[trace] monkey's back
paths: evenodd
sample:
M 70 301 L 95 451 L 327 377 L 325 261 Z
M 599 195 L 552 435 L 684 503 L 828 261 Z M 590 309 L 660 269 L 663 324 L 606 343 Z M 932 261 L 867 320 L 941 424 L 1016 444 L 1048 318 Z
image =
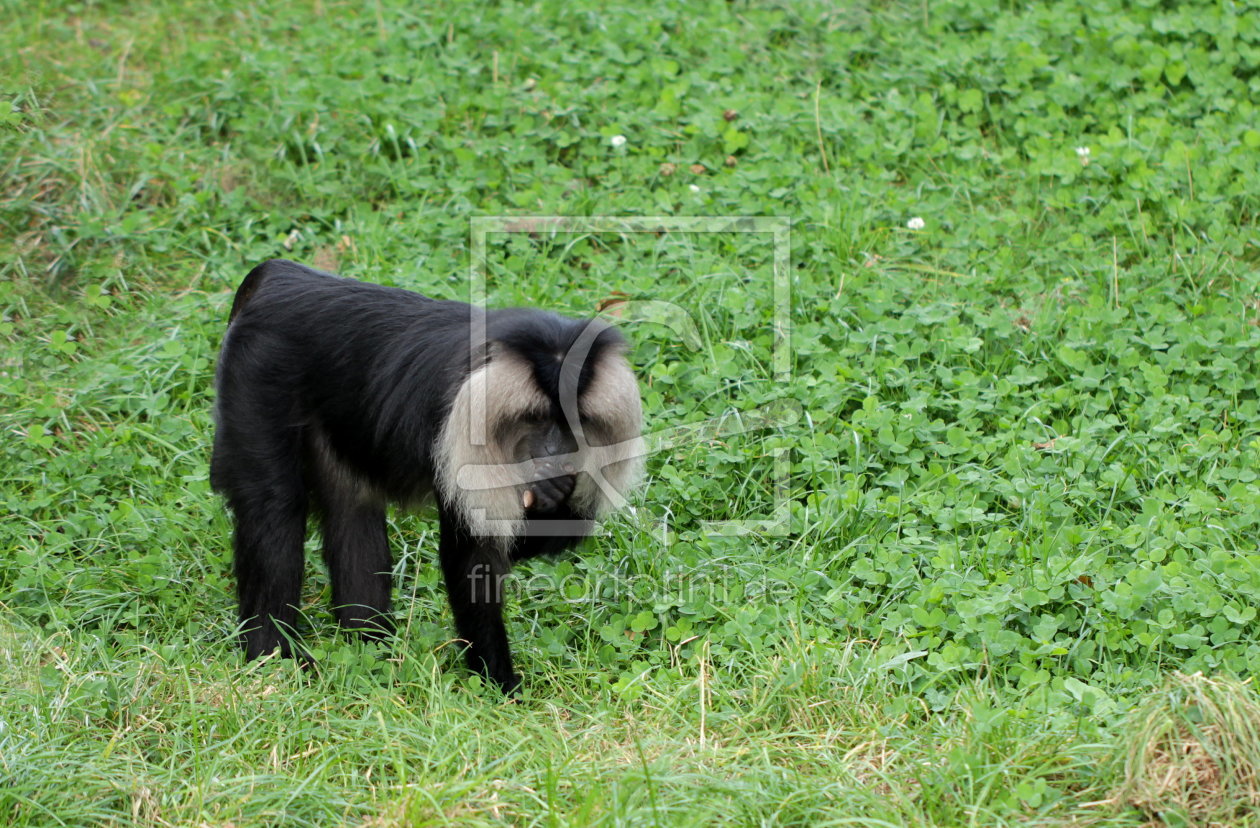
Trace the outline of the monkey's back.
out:
M 430 467 L 429 449 L 435 436 L 426 426 L 440 421 L 450 396 L 446 392 L 467 369 L 471 318 L 477 311 L 468 304 L 433 299 L 411 291 L 366 283 L 329 274 L 286 260 L 269 260 L 251 270 L 236 293 L 216 375 L 217 407 L 251 411 L 255 421 L 264 415 L 295 429 L 319 428 L 328 435 L 338 456 L 363 473 L 383 481 L 415 478 L 415 466 Z

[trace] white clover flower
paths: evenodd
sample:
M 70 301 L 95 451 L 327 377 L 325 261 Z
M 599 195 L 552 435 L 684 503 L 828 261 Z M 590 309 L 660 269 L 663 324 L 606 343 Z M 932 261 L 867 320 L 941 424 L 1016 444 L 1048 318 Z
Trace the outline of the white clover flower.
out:
M 627 142 L 626 136 L 618 134 L 611 137 L 610 142 L 612 147 L 618 149 L 623 147 Z
M 923 218 L 915 216 L 909 219 L 906 224 L 906 227 L 911 230 L 922 230 L 925 226 L 925 222 Z
M 689 188 L 691 192 L 697 194 L 701 192 L 701 188 L 695 184 L 690 184 Z
M 1091 151 L 1088 146 L 1079 146 L 1075 148 L 1076 155 L 1080 158 L 1085 159 L 1089 158 Z

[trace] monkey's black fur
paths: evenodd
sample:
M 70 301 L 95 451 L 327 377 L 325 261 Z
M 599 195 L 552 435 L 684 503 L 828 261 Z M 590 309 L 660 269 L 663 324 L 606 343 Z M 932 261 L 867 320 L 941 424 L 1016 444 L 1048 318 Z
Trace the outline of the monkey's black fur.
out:
M 528 439 L 529 454 L 542 460 L 572 450 L 573 440 L 561 412 L 559 359 L 582 335 L 588 323 L 530 309 L 490 310 L 329 275 L 285 260 L 272 260 L 253 268 L 236 293 L 218 367 L 215 441 L 211 466 L 211 485 L 225 495 L 235 518 L 235 564 L 243 644 L 249 659 L 279 648 L 284 655 L 302 655 L 291 641 L 299 601 L 308 511 L 319 515 L 337 619 L 371 638 L 390 633 L 391 563 L 385 527 L 385 502 L 414 503 L 433 495 L 440 516 L 439 556 L 459 636 L 468 642 L 468 664 L 509 692 L 517 686 L 501 612 L 500 583 L 512 561 L 561 550 L 580 540 L 580 533 L 554 534 L 538 528 L 543 520 L 589 521 L 595 516 L 569 502 L 576 476 L 552 470 L 534 481 L 521 532 L 511 539 L 481 537 L 441 483 L 437 449 L 454 399 L 472 371 L 507 351 L 524 362 L 551 406 Z M 587 390 L 604 351 L 620 351 L 625 344 L 617 331 L 606 327 L 593 338 L 577 379 L 578 399 Z M 485 319 L 486 343 L 472 342 L 470 327 L 479 314 Z

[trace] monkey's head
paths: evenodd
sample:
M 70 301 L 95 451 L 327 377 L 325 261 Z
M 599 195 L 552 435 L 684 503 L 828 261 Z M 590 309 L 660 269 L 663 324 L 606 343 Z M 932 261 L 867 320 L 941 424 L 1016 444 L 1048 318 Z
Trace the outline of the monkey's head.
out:
M 598 320 L 576 320 L 532 310 L 514 309 L 486 313 L 486 345 L 476 350 L 475 366 L 457 390 L 437 445 L 438 495 L 456 507 L 473 535 L 498 538 L 505 547 L 524 532 L 583 535 L 580 527 L 620 506 L 642 473 L 643 453 L 641 404 L 636 380 L 625 359 L 625 340 L 618 331 Z

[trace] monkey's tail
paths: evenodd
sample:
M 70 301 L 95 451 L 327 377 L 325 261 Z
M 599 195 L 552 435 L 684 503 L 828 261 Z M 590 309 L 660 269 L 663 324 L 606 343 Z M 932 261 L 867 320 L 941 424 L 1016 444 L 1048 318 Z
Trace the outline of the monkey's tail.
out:
M 235 295 L 229 315 L 229 325 L 235 319 L 244 308 L 252 296 L 258 289 L 271 271 L 281 269 L 285 266 L 295 266 L 293 262 L 282 259 L 270 259 L 254 267 L 243 280 Z

